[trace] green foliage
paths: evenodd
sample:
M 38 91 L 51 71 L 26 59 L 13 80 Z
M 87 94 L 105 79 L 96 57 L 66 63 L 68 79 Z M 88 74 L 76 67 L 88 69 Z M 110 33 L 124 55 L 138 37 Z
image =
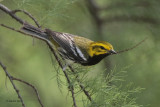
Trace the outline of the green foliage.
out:
M 128 83 L 125 87 L 123 83 L 126 76 L 126 69 L 127 69 L 131 68 L 129 66 L 119 71 L 116 70 L 116 68 L 109 73 L 108 74 L 105 78 L 104 75 L 104 71 L 96 75 L 96 76 L 91 73 L 92 72 L 94 73 L 91 68 L 85 68 L 76 64 L 73 66 L 76 72 L 74 73 L 68 70 L 69 76 L 71 79 L 71 84 L 69 85 L 73 85 L 75 88 L 75 89 L 76 96 L 82 96 L 82 99 L 79 98 L 79 102 L 83 102 L 83 106 L 86 107 L 139 107 L 143 106 L 136 103 L 137 98 L 138 97 L 134 96 L 139 94 L 136 94 L 141 92 L 143 88 L 138 87 L 134 87 L 134 84 L 132 83 Z M 83 92 L 79 87 L 79 83 L 84 85 L 86 90 L 89 90 L 89 92 L 91 95 L 93 101 L 91 102 L 87 99 Z M 57 84 L 62 87 L 58 87 L 61 91 L 63 86 L 64 85 L 68 86 L 66 82 L 65 84 L 65 81 L 61 81 L 60 77 L 61 78 L 65 76 L 62 73 L 56 76 L 58 76 Z M 78 74 L 78 79 L 77 77 Z M 76 81 L 78 80 L 79 82 Z
M 107 77 L 104 78 L 104 74 L 99 74 L 95 77 L 89 80 L 85 81 L 85 82 L 90 90 L 90 92 L 94 95 L 92 95 L 94 99 L 95 100 L 90 103 L 88 101 L 87 104 L 85 107 L 139 107 L 141 106 L 136 103 L 136 97 L 133 97 L 134 94 L 141 92 L 142 88 L 138 87 L 136 87 L 134 88 L 132 83 L 130 83 L 127 85 L 126 86 L 122 85 L 125 74 L 126 76 L 126 71 L 118 71 L 114 70 L 110 72 Z

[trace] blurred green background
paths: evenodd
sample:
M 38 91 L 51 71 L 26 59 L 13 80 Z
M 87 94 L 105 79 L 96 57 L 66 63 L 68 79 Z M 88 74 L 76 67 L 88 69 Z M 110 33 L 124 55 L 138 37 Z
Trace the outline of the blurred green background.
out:
M 135 86 L 139 86 L 145 89 L 140 94 L 136 95 L 137 98 L 136 103 L 149 107 L 158 107 L 160 96 L 160 38 L 159 34 L 160 30 L 160 0 L 130 0 L 126 1 L 122 0 L 95 0 L 95 3 L 90 0 L 20 0 L 3 0 L 1 3 L 11 9 L 23 9 L 31 13 L 36 18 L 43 28 L 49 28 L 61 32 L 66 32 L 82 36 L 97 41 L 102 40 L 110 42 L 114 47 L 115 50 L 121 50 L 132 46 L 147 37 L 149 38 L 143 44 L 131 51 L 108 57 L 100 63 L 93 67 L 95 74 L 106 68 L 109 70 L 116 67 L 117 71 L 129 66 L 127 69 L 127 75 L 124 79 L 123 85 L 133 82 Z M 72 107 L 72 99 L 66 95 L 69 93 L 66 86 L 62 86 L 62 94 L 60 91 L 57 84 L 56 74 L 55 70 L 58 69 L 56 62 L 51 60 L 51 54 L 46 44 L 42 41 L 14 32 L 0 26 L 0 59 L 6 66 L 11 75 L 29 82 L 36 86 L 43 102 L 46 107 Z M 9 100 L 17 99 L 17 96 L 8 79 L 5 86 L 6 76 L 0 67 L 0 107 L 20 107 L 21 103 L 11 103 L 6 101 Z M 26 104 L 30 107 L 39 107 L 35 94 L 32 89 L 20 83 L 15 82 L 18 86 Z M 22 26 L 10 17 L 0 10 L 0 22 L 18 29 Z M 21 13 L 17 15 L 33 24 L 31 20 Z M 77 97 L 81 107 L 83 105 L 80 103 L 81 97 Z M 63 77 L 60 79 L 65 82 L 65 78 Z

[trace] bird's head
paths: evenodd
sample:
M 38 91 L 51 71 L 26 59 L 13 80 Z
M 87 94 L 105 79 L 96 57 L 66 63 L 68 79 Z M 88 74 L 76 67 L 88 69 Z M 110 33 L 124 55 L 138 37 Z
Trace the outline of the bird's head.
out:
M 116 54 L 116 51 L 114 51 L 113 47 L 110 43 L 103 41 L 99 41 L 97 42 L 92 42 L 89 47 L 89 51 L 90 57 L 102 55 L 107 55 Z

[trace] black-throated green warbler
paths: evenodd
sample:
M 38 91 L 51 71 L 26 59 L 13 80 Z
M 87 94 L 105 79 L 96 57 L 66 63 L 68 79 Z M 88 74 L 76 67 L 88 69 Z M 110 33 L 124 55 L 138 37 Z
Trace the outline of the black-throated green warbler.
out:
M 62 57 L 64 59 L 69 60 L 73 62 L 78 63 L 85 66 L 89 65 L 93 65 L 98 63 L 99 62 L 105 57 L 109 55 L 117 53 L 113 50 L 113 49 L 112 45 L 110 43 L 102 41 L 95 42 L 89 39 L 82 37 L 74 35 L 67 33 L 62 33 L 53 31 L 49 29 L 45 29 L 44 31 L 40 29 L 28 24 L 24 24 L 24 26 L 20 29 L 27 33 L 36 37 L 42 39 L 46 41 L 50 44 L 55 46 L 59 53 Z

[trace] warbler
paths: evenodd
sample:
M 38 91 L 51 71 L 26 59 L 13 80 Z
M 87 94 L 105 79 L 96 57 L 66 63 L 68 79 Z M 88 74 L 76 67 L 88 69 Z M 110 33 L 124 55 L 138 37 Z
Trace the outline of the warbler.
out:
M 96 42 L 86 38 L 79 36 L 67 33 L 64 33 L 53 31 L 49 29 L 42 30 L 33 26 L 28 24 L 24 24 L 24 26 L 20 29 L 24 32 L 31 35 L 43 40 L 47 41 L 50 45 L 55 46 L 58 52 L 62 58 L 70 62 L 78 63 L 82 65 L 87 66 L 94 65 L 98 63 L 104 58 L 112 54 L 116 54 L 116 51 L 114 51 L 113 47 L 110 43 L 103 41 L 98 41 Z M 71 63 L 67 64 L 69 65 Z

